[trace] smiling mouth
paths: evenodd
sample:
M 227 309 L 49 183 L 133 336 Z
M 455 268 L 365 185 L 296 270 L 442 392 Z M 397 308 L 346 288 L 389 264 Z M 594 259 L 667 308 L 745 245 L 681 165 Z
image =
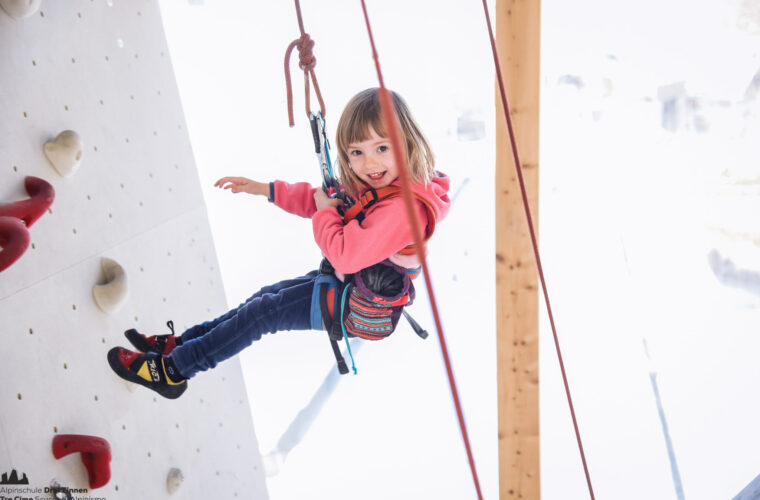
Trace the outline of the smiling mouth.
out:
M 382 179 L 385 174 L 385 172 L 379 172 L 377 173 L 367 174 L 370 180 L 377 181 L 381 179 Z

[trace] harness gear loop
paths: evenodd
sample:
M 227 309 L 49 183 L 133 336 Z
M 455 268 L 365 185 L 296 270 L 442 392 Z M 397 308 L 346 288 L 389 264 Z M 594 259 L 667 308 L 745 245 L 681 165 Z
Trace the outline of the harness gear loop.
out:
M 429 336 L 428 332 L 422 328 L 414 318 L 404 309 L 402 312 L 403 315 L 407 320 L 412 328 L 415 332 L 420 338 L 425 339 Z
M 333 333 L 335 326 L 334 316 L 339 316 L 340 302 L 335 307 L 336 311 L 330 311 L 327 297 L 329 286 L 327 283 L 321 283 L 319 293 L 319 302 L 322 315 L 322 321 L 329 335 L 330 344 L 338 366 L 339 373 L 343 375 L 348 373 L 348 368 L 338 346 L 337 341 L 343 338 L 341 335 L 336 337 Z M 334 293 L 340 293 L 340 287 Z
M 343 290 L 340 302 L 340 312 L 338 317 L 340 321 L 340 325 L 342 330 L 343 338 L 347 348 L 348 353 L 352 363 L 352 368 L 354 375 L 358 374 L 351 348 L 344 323 L 342 319 L 343 313 L 345 306 L 346 294 L 348 290 L 349 286 L 345 286 Z M 340 364 L 340 359 L 338 359 L 339 369 L 341 369 Z M 341 374 L 345 374 L 342 371 Z
M 299 67 L 304 73 L 305 99 L 305 108 L 307 117 L 310 117 L 310 78 L 313 83 L 315 93 L 319 102 L 322 116 L 326 116 L 325 108 L 314 69 L 316 65 L 316 58 L 313 54 L 313 48 L 315 43 L 311 38 L 304 30 L 299 0 L 295 0 L 296 9 L 301 36 L 289 44 L 285 54 L 284 65 L 287 94 L 287 100 L 289 123 L 290 128 L 294 126 L 293 107 L 293 102 L 290 73 L 290 59 L 293 48 L 297 48 L 299 55 Z

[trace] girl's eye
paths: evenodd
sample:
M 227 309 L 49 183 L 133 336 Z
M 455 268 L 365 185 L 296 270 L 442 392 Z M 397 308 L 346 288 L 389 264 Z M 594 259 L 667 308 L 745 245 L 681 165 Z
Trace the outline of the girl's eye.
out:
M 379 152 L 385 152 L 389 150 L 389 147 L 386 145 L 381 145 L 383 146 L 379 146 L 378 149 Z
M 361 151 L 357 150 L 353 150 L 349 152 L 349 155 L 353 156 L 357 156 L 361 155 Z

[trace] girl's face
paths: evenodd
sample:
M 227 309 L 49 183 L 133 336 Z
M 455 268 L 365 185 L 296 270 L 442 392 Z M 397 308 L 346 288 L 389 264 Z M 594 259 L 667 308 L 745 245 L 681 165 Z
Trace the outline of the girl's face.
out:
M 398 176 L 399 172 L 392 152 L 390 140 L 379 136 L 370 125 L 369 130 L 370 136 L 366 141 L 348 144 L 348 155 L 350 167 L 359 178 L 370 187 L 377 189 L 390 185 Z

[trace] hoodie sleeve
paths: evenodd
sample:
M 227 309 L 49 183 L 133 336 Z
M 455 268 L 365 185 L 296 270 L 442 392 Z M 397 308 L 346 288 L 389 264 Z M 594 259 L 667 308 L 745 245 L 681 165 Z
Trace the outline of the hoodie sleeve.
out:
M 379 202 L 361 224 L 355 219 L 344 226 L 341 217 L 335 208 L 327 207 L 316 212 L 312 218 L 312 222 L 315 239 L 322 252 L 336 269 L 345 274 L 353 273 L 382 261 L 396 253 L 414 241 L 407 217 L 403 199 L 398 197 Z M 416 202 L 416 216 L 423 231 L 427 221 L 427 211 L 422 203 Z
M 271 200 L 275 205 L 289 213 L 306 218 L 311 218 L 316 212 L 316 205 L 314 199 L 314 195 L 317 189 L 309 184 L 304 182 L 292 184 L 278 180 L 273 182 L 273 197 Z

